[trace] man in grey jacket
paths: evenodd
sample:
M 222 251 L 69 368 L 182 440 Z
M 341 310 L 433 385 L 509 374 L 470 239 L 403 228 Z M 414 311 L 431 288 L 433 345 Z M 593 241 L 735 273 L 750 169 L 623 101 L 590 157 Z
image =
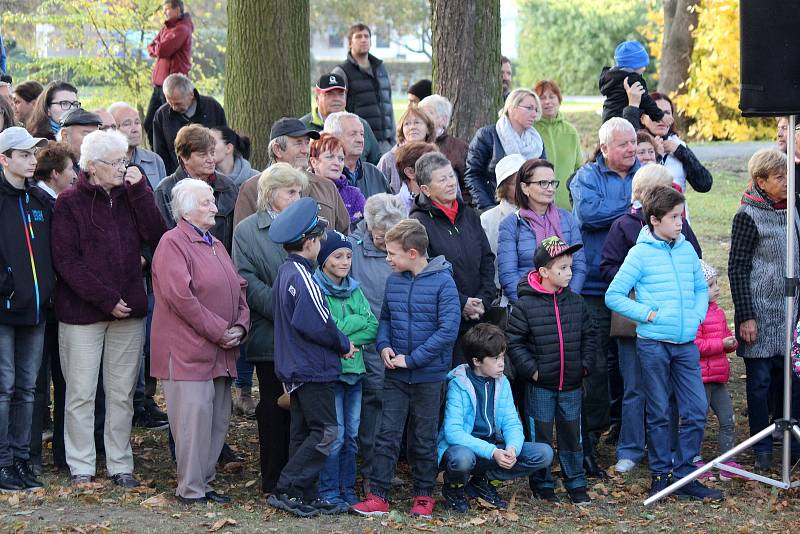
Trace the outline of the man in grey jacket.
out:
M 128 140 L 128 147 L 127 158 L 131 164 L 135 164 L 142 168 L 153 190 L 167 175 L 164 163 L 161 157 L 156 153 L 141 147 L 143 129 L 138 111 L 125 102 L 117 102 L 108 107 L 108 111 L 115 119 L 118 131 L 124 134 Z
M 325 120 L 324 131 L 337 137 L 342 143 L 344 148 L 345 166 L 344 172 L 352 186 L 358 187 L 366 198 L 379 193 L 392 193 L 388 179 L 377 167 L 360 159 L 364 149 L 364 129 L 360 119 L 357 115 L 347 112 L 337 112 L 329 115 Z

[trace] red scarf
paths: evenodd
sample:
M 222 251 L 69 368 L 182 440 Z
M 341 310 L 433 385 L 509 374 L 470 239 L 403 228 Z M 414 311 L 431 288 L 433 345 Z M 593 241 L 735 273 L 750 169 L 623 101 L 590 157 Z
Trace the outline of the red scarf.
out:
M 447 207 L 431 199 L 432 204 L 443 212 L 453 225 L 455 224 L 455 220 L 458 213 L 458 201 L 456 200 L 453 201 L 450 207 Z

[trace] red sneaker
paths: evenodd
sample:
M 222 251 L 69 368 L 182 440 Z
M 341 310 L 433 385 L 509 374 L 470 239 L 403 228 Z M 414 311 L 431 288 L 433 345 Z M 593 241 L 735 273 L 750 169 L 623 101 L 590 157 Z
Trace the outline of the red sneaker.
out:
M 389 511 L 389 506 L 387 501 L 380 497 L 372 493 L 369 493 L 365 500 L 356 504 L 351 507 L 352 512 L 364 516 L 381 516 L 387 514 Z
M 414 498 L 410 511 L 410 515 L 427 519 L 432 519 L 433 510 L 435 505 L 435 499 L 429 496 L 418 496 Z

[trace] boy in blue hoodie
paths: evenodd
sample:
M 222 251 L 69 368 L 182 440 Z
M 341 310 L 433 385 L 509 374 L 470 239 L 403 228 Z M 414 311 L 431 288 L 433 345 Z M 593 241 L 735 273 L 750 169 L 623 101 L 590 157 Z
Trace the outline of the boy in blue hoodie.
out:
M 433 496 L 437 471 L 437 438 L 440 408 L 446 375 L 450 367 L 453 347 L 457 337 L 461 314 L 461 307 L 450 264 L 441 255 L 429 260 L 424 256 L 429 244 L 425 226 L 415 219 L 404 219 L 385 234 L 387 260 L 395 272 L 387 279 L 384 300 L 380 316 L 376 346 L 386 366 L 383 408 L 370 477 L 370 491 L 365 500 L 352 507 L 353 512 L 367 516 L 377 516 L 389 513 L 388 497 L 402 439 L 405 423 L 408 418 L 408 452 L 413 474 L 414 498 L 410 513 L 414 516 L 431 518 L 435 503 Z
M 652 477 L 650 495 L 654 495 L 671 484 L 674 476 L 682 479 L 695 469 L 691 461 L 700 451 L 706 419 L 707 404 L 700 366 L 700 354 L 694 342 L 699 325 L 705 317 L 708 305 L 708 290 L 697 253 L 681 233 L 683 221 L 684 196 L 669 186 L 657 186 L 642 200 L 646 227 L 642 228 L 635 246 L 631 249 L 607 291 L 605 301 L 610 309 L 637 322 L 637 354 L 641 361 L 642 386 L 646 399 L 646 421 L 649 462 Z M 722 500 L 723 494 L 695 480 L 675 491 L 675 495 L 696 500 Z M 669 398 L 672 391 L 676 399 L 680 423 L 678 443 L 673 456 L 671 443 Z M 635 289 L 635 300 L 628 298 L 631 289 Z
M 503 510 L 508 504 L 497 495 L 497 487 L 504 481 L 531 475 L 535 471 L 550 465 L 553 455 L 552 447 L 543 443 L 524 442 L 523 428 L 515 407 L 510 384 L 503 372 L 506 349 L 506 340 L 502 330 L 493 324 L 481 323 L 468 330 L 461 340 L 467 362 L 450 371 L 443 427 L 439 434 L 438 452 L 440 467 L 444 472 L 443 496 L 447 507 L 458 512 L 465 512 L 470 508 L 466 496 L 479 497 Z

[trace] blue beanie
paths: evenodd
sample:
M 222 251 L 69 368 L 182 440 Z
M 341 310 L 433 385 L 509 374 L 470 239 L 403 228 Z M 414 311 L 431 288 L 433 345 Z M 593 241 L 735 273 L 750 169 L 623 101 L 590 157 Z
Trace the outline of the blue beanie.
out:
M 619 44 L 616 48 L 614 56 L 615 58 L 616 66 L 624 68 L 637 69 L 645 67 L 649 64 L 649 56 L 643 45 L 637 41 L 627 41 Z
M 321 242 L 320 249 L 317 258 L 317 262 L 321 270 L 325 263 L 325 262 L 332 253 L 341 248 L 346 248 L 352 250 L 352 245 L 344 235 L 334 230 L 328 230 L 325 235 L 325 239 Z

